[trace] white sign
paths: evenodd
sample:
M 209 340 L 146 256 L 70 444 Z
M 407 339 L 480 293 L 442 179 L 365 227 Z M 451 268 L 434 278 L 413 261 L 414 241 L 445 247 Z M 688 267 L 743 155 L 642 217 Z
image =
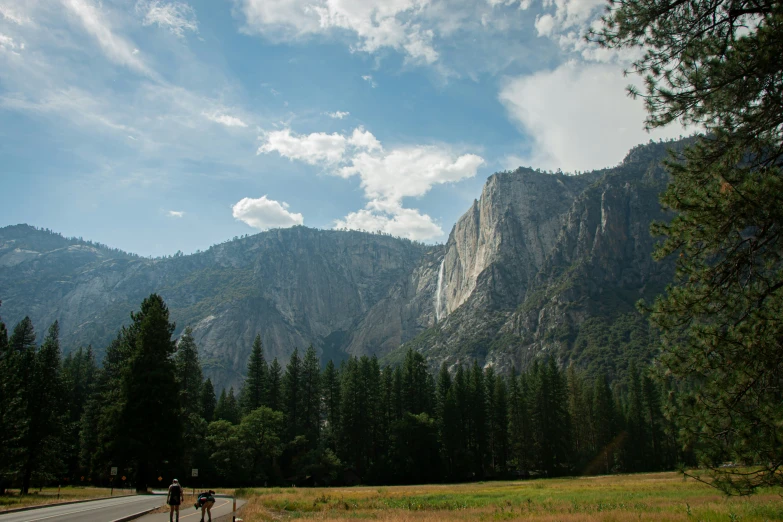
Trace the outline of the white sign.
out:
M 192 477 L 198 477 L 198 470 L 197 468 L 193 468 L 192 471 Z
M 118 468 L 116 467 L 111 467 L 111 476 L 116 476 L 118 472 Z

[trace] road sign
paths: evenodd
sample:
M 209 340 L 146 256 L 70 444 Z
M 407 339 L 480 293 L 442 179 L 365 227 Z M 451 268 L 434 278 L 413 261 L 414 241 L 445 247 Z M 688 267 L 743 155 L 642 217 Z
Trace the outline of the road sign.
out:
M 118 472 L 118 468 L 116 467 L 111 467 L 111 476 L 116 476 Z
M 192 471 L 192 477 L 198 477 L 198 470 L 197 468 L 193 468 Z
M 122 480 L 125 481 L 126 480 L 126 476 L 122 476 Z
M 162 476 L 159 476 L 158 479 L 159 482 L 163 480 Z
M 84 481 L 85 479 L 85 477 L 83 476 L 81 476 L 81 481 Z

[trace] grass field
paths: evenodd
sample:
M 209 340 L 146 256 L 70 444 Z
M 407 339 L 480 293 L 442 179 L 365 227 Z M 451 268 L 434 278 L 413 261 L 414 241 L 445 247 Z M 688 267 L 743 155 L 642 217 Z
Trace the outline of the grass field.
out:
M 23 496 L 19 496 L 19 490 L 11 490 L 7 491 L 6 495 L 0 495 L 0 512 L 10 509 L 38 505 L 106 497 L 110 496 L 111 489 L 107 488 L 81 487 L 62 487 L 60 491 L 60 497 L 58 500 L 58 492 L 57 488 L 44 488 L 41 490 L 35 489 L 31 490 L 29 495 Z M 133 490 L 126 490 L 114 489 L 114 496 L 133 494 Z
M 305 519 L 328 520 L 364 519 L 382 521 L 466 521 L 470 520 L 603 521 L 660 520 L 705 521 L 752 521 L 783 520 L 783 498 L 780 491 L 763 491 L 749 498 L 727 498 L 717 491 L 692 479 L 685 480 L 677 473 L 660 473 L 613 476 L 464 484 L 388 487 L 247 489 L 236 492 L 248 501 L 240 516 L 246 521 Z

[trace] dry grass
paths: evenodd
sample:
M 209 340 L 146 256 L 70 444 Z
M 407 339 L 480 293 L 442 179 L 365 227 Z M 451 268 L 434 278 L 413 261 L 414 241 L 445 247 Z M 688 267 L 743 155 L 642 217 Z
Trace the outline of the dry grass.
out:
M 692 521 L 754 521 L 783 520 L 783 499 L 778 492 L 764 491 L 750 498 L 727 498 L 715 490 L 693 480 L 684 480 L 681 475 L 673 473 L 659 473 L 615 476 L 465 484 L 388 487 L 257 489 L 240 491 L 248 502 L 241 513 L 244 521 L 307 519 L 331 521 L 351 519 L 366 519 L 389 522 L 467 521 L 521 520 L 582 522 L 587 521 L 673 520 Z
M 29 495 L 24 496 L 20 496 L 19 490 L 8 490 L 5 495 L 0 496 L 0 512 L 7 510 L 30 506 L 52 504 L 60 502 L 64 502 L 109 497 L 111 490 L 107 488 L 83 487 L 62 487 L 60 491 L 60 496 L 59 500 L 57 488 L 47 488 L 31 490 Z M 114 496 L 119 496 L 133 494 L 132 490 L 127 490 L 114 489 Z

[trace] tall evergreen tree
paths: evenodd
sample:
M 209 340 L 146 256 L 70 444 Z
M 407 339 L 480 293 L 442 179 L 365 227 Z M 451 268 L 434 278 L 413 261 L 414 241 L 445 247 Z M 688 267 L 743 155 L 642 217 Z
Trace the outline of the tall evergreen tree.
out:
M 262 406 L 267 404 L 268 372 L 268 367 L 264 356 L 262 343 L 260 334 L 257 334 L 253 343 L 250 357 L 248 361 L 247 374 L 244 385 L 242 389 L 240 403 L 243 414 L 247 414 Z
M 339 429 L 340 407 L 340 381 L 338 372 L 332 360 L 329 360 L 324 370 L 322 378 L 323 385 L 324 407 L 324 416 L 327 422 L 328 429 L 333 438 L 337 434 Z
M 780 50 L 783 46 L 783 3 L 772 1 L 738 0 L 661 2 L 657 0 L 621 0 L 612 3 L 601 27 L 591 36 L 606 47 L 642 50 L 632 68 L 646 79 L 644 97 L 648 114 L 647 125 L 650 129 L 678 120 L 706 131 L 670 165 L 671 182 L 662 197 L 663 206 L 677 213 L 670 223 L 655 224 L 653 233 L 666 236 L 655 252 L 656 258 L 675 257 L 677 266 L 674 284 L 653 304 L 650 319 L 664 333 L 660 364 L 666 374 L 691 381 L 693 386 L 682 391 L 670 414 L 678 418 L 685 445 L 698 440 L 700 462 L 713 470 L 712 484 L 730 493 L 748 493 L 758 487 L 783 484 L 779 470 L 783 457 L 783 321 L 783 238 L 779 231 L 783 223 L 783 74 Z M 726 459 L 756 466 L 757 473 L 720 466 Z
M 311 344 L 305 354 L 302 369 L 302 408 L 304 434 L 307 440 L 309 448 L 313 449 L 318 445 L 321 421 L 321 383 L 320 360 L 313 346 Z
M 182 465 L 185 470 L 199 467 L 197 460 L 203 453 L 206 434 L 206 422 L 203 416 L 202 400 L 203 382 L 203 375 L 198 354 L 198 348 L 192 335 L 192 329 L 187 327 L 178 341 L 176 354 L 174 359 L 177 383 L 179 387 L 179 399 L 181 411 L 182 429 Z
M 50 328 L 39 351 L 30 354 L 31 367 L 28 372 L 29 380 L 26 385 L 26 431 L 22 444 L 24 457 L 21 470 L 21 488 L 23 494 L 27 494 L 33 478 L 37 478 L 41 481 L 50 480 L 62 472 L 61 446 L 65 417 L 63 410 L 63 402 L 65 389 L 63 385 L 59 341 L 59 327 L 56 321 Z
M 152 294 L 142 302 L 139 312 L 132 313 L 131 317 L 137 332 L 123 377 L 123 391 L 126 399 L 122 413 L 123 440 L 128 461 L 133 465 L 137 491 L 145 491 L 159 473 L 173 471 L 180 462 L 181 454 L 182 425 L 180 415 L 180 402 L 176 377 L 176 369 L 173 358 L 177 347 L 171 337 L 176 326 L 169 321 L 169 312 L 162 298 L 156 294 Z
M 192 335 L 192 329 L 188 326 L 184 331 L 177 344 L 176 355 L 174 359 L 175 363 L 176 377 L 179 390 L 179 399 L 182 410 L 185 415 L 195 414 L 200 416 L 202 412 L 202 405 L 201 400 L 203 379 L 203 375 L 198 353 L 198 348 Z
M 282 369 L 276 357 L 270 365 L 269 373 L 268 396 L 267 403 L 270 408 L 276 411 L 283 411 L 283 400 L 282 395 L 283 391 L 282 382 Z
M 65 403 L 68 408 L 68 414 L 65 420 L 62 455 L 65 462 L 67 475 L 71 480 L 75 480 L 81 475 L 80 452 L 80 436 L 83 416 L 95 390 L 98 369 L 95 360 L 91 346 L 86 349 L 80 348 L 68 355 L 63 362 L 63 384 L 65 388 Z
M 11 349 L 5 324 L 0 320 L 0 495 L 5 494 L 5 489 L 13 479 L 19 466 L 21 454 L 20 448 L 24 433 L 25 424 L 24 419 L 25 406 L 18 366 L 19 358 Z
M 214 419 L 217 402 L 215 394 L 214 387 L 210 378 L 208 378 L 203 382 L 200 396 L 201 410 L 201 414 L 204 420 L 209 423 Z
M 283 378 L 283 405 L 286 418 L 287 440 L 291 441 L 298 435 L 302 435 L 304 431 L 303 399 L 302 394 L 302 363 L 297 349 L 295 348 L 287 366 Z

